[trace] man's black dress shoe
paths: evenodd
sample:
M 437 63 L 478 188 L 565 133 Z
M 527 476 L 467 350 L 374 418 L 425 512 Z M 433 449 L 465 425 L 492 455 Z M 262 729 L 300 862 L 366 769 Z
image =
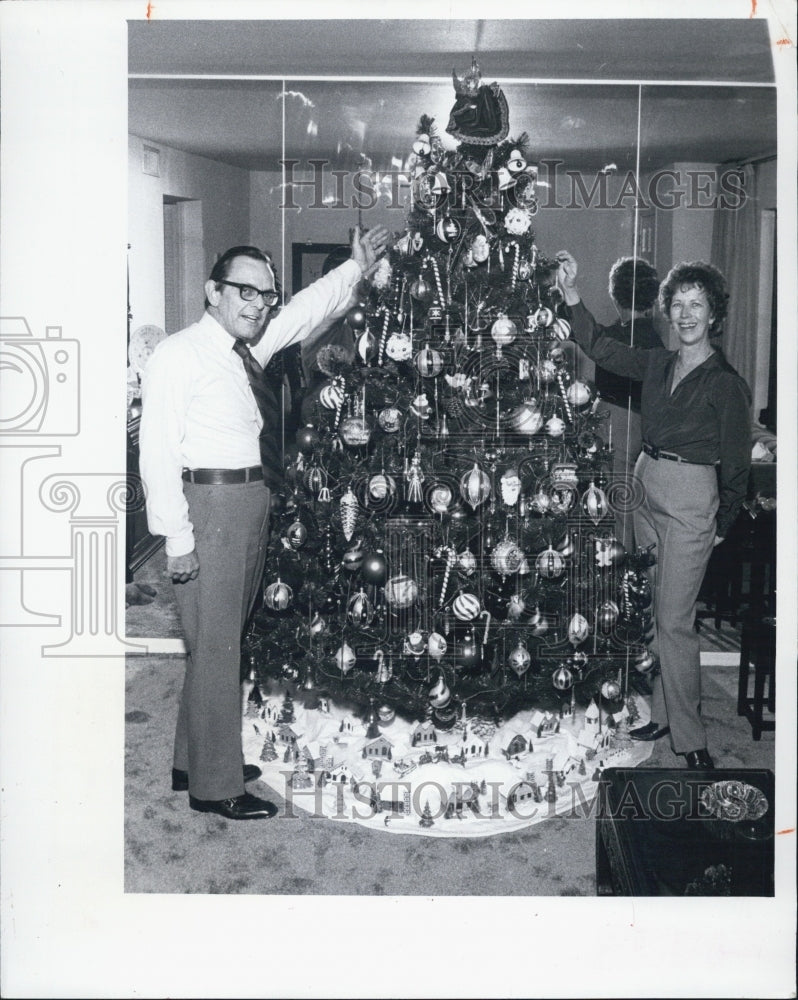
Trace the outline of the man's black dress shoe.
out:
M 684 755 L 689 769 L 713 770 L 715 766 L 713 761 L 706 749 L 701 749 L 689 752 Z
M 189 786 L 188 775 L 188 771 L 172 768 L 172 791 L 187 791 Z M 249 764 L 243 764 L 243 778 L 245 783 L 251 782 L 261 777 L 262 772 L 257 766 Z
M 656 723 L 652 721 L 644 726 L 629 731 L 629 738 L 640 741 L 655 741 L 668 734 L 670 730 L 668 726 L 660 726 Z
M 195 811 L 216 813 L 226 818 L 235 820 L 271 818 L 277 815 L 278 809 L 274 803 L 259 798 L 247 792 L 238 796 L 221 800 L 201 800 L 189 795 L 189 805 Z

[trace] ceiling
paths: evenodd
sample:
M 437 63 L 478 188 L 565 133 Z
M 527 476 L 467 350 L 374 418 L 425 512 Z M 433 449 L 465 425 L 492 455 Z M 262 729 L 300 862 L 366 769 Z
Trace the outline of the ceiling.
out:
M 722 162 L 769 157 L 776 153 L 776 100 L 767 24 L 756 20 L 498 20 L 159 21 L 129 23 L 129 131 L 143 138 L 249 170 L 278 170 L 281 158 L 325 158 L 335 167 L 350 168 L 367 160 L 380 171 L 407 159 L 421 113 L 433 116 L 445 145 L 455 145 L 444 131 L 454 99 L 451 69 L 463 75 L 476 55 L 486 82 L 499 81 L 510 107 L 510 137 L 527 131 L 535 159 L 558 158 L 570 169 L 595 170 L 614 162 L 621 170 L 636 166 L 639 128 L 641 171 L 652 170 L 675 161 Z

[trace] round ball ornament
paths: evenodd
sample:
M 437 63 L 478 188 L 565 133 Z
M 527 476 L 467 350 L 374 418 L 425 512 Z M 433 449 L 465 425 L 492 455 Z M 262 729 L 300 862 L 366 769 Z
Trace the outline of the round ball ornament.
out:
M 583 381 L 577 380 L 570 384 L 566 390 L 566 398 L 571 405 L 577 408 L 581 408 L 589 404 L 593 397 L 590 387 Z
M 425 278 L 419 277 L 410 285 L 410 294 L 415 300 L 423 303 L 427 303 L 431 302 L 434 296 L 434 288 Z
M 511 651 L 508 657 L 508 664 L 519 678 L 528 670 L 531 664 L 531 656 L 527 648 L 523 643 L 519 642 L 517 646 Z
M 464 592 L 457 595 L 453 601 L 452 608 L 455 617 L 462 621 L 472 621 L 481 613 L 481 605 L 478 597 L 472 593 L 468 592 Z
M 427 642 L 427 649 L 430 656 L 435 660 L 439 660 L 445 655 L 447 648 L 447 640 L 440 633 L 432 632 L 429 636 Z
M 339 436 L 343 443 L 349 447 L 365 447 L 369 442 L 372 432 L 372 426 L 370 421 L 366 418 L 362 416 L 350 416 L 343 420 L 339 428 Z
M 513 412 L 511 416 L 511 423 L 513 428 L 519 433 L 531 436 L 537 433 L 543 424 L 544 417 L 535 400 L 527 400 L 519 405 Z
M 378 710 L 378 716 L 380 724 L 386 726 L 393 722 L 395 715 L 395 711 L 391 706 L 383 705 Z
M 562 514 L 567 513 L 572 509 L 576 502 L 578 494 L 576 487 L 569 483 L 559 482 L 552 488 L 550 496 L 551 502 L 551 509 L 556 513 Z
M 475 463 L 472 469 L 465 473 L 460 479 L 460 491 L 464 500 L 474 509 L 489 498 L 491 491 L 491 483 L 490 476 Z
M 382 409 L 379 413 L 377 418 L 379 425 L 384 432 L 392 434 L 397 432 L 401 429 L 402 417 L 402 412 L 396 407 L 390 406 Z
M 621 696 L 621 687 L 615 680 L 608 680 L 603 683 L 601 687 L 601 693 L 602 697 L 610 701 L 617 701 Z
M 491 326 L 491 335 L 496 344 L 500 347 L 506 346 L 516 340 L 518 332 L 516 324 L 505 314 L 500 314 Z
M 319 398 L 321 405 L 328 409 L 335 409 L 343 404 L 345 397 L 344 389 L 336 383 L 328 383 L 321 388 Z
M 507 576 L 518 572 L 524 557 L 523 552 L 515 541 L 507 538 L 498 543 L 491 554 L 491 563 L 494 570 L 502 576 Z
M 390 359 L 397 362 L 401 362 L 409 360 L 412 355 L 412 341 L 409 335 L 403 332 L 395 332 L 390 335 L 385 346 L 385 351 Z
M 319 431 L 311 425 L 307 425 L 298 429 L 295 436 L 296 443 L 299 450 L 306 454 L 312 452 L 313 448 L 319 443 L 320 439 Z
M 367 321 L 366 311 L 363 304 L 357 304 L 346 312 L 346 321 L 352 330 L 357 331 L 361 331 L 365 329 Z
M 387 577 L 387 562 L 385 556 L 380 550 L 368 554 L 365 558 L 361 569 L 363 578 L 368 583 L 378 586 L 383 584 Z
M 551 437 L 560 437 L 564 434 L 566 427 L 565 423 L 559 416 L 555 415 L 546 420 L 546 433 Z
M 558 340 L 563 341 L 569 340 L 571 333 L 571 327 L 568 321 L 561 317 L 557 317 L 551 325 L 550 333 Z
M 449 216 L 444 216 L 438 223 L 436 227 L 436 234 L 441 241 L 447 243 L 451 243 L 457 240 L 461 234 L 462 228 L 459 221 Z
M 549 544 L 549 547 L 538 555 L 536 562 L 536 568 L 539 575 L 546 578 L 555 578 L 560 576 L 563 572 L 565 563 L 562 555 Z
M 400 574 L 391 578 L 385 585 L 385 595 L 387 603 L 394 609 L 404 609 L 410 607 L 416 600 L 418 596 L 418 586 L 414 580 L 405 574 Z
M 606 633 L 610 632 L 617 621 L 619 616 L 619 606 L 613 601 L 609 600 L 602 603 L 598 609 L 597 616 L 598 625 L 602 632 Z
M 368 486 L 368 492 L 371 499 L 378 501 L 383 500 L 394 495 L 397 488 L 395 479 L 392 476 L 384 474 L 376 474 L 369 479 Z
M 573 684 L 573 673 L 565 666 L 560 666 L 554 672 L 552 676 L 552 682 L 554 687 L 558 690 L 564 691 L 570 689 Z
M 551 326 L 554 321 L 554 314 L 551 308 L 543 306 L 538 308 L 534 314 L 534 321 L 537 328 L 547 328 Z
M 356 655 L 354 651 L 348 644 L 344 643 L 337 651 L 335 655 L 335 663 L 345 676 L 352 668 L 356 661 Z
M 306 526 L 300 521 L 295 521 L 286 528 L 286 536 L 291 547 L 296 550 L 302 547 L 306 543 L 308 532 Z
M 350 623 L 356 627 L 362 627 L 367 625 L 372 621 L 374 614 L 374 606 L 362 588 L 361 590 L 350 599 L 347 606 L 347 618 Z
M 316 494 L 327 485 L 327 474 L 325 470 L 319 466 L 310 466 L 305 472 L 303 478 L 303 482 L 305 486 L 311 493 Z
M 288 608 L 293 598 L 293 593 L 292 588 L 279 580 L 267 586 L 264 592 L 264 602 L 269 609 L 276 611 L 282 611 Z
M 427 378 L 436 377 L 442 371 L 443 365 L 443 359 L 440 352 L 426 345 L 423 350 L 419 351 L 414 360 L 415 366 L 421 376 Z

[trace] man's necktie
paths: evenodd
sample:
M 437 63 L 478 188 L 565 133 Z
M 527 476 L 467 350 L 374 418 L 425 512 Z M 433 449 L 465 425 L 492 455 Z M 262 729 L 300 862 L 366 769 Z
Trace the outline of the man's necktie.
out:
M 278 398 L 263 369 L 254 357 L 244 341 L 236 339 L 232 348 L 241 359 L 256 403 L 263 419 L 263 425 L 259 437 L 260 456 L 266 485 L 278 489 L 282 482 L 283 470 L 277 443 L 278 439 L 277 426 L 279 411 Z

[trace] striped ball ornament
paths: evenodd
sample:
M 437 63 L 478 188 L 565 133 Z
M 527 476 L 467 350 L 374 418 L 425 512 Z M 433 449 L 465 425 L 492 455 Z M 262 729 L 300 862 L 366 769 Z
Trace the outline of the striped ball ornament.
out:
M 480 602 L 477 596 L 469 592 L 465 592 L 457 595 L 454 600 L 452 606 L 453 612 L 458 619 L 464 621 L 470 621 L 476 618 L 480 614 L 481 608 Z

